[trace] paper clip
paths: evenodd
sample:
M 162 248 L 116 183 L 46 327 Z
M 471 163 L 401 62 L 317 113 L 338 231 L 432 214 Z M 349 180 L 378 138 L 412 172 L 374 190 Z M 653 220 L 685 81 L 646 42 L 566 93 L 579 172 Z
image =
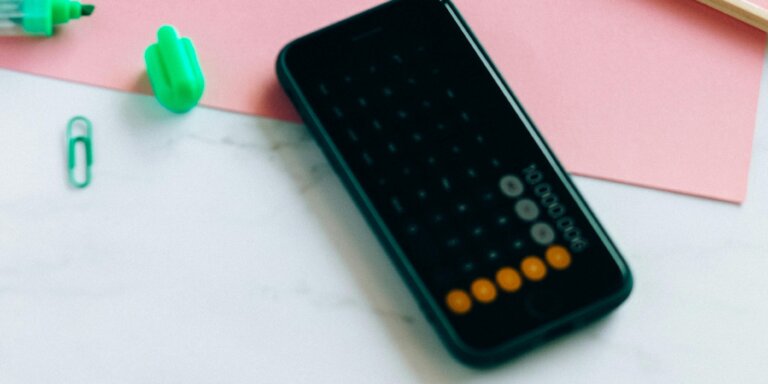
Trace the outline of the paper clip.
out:
M 93 162 L 92 147 L 92 124 L 88 119 L 82 116 L 77 116 L 69 120 L 67 127 L 68 157 L 68 176 L 69 182 L 73 187 L 80 188 L 85 188 L 91 183 L 91 166 Z M 85 155 L 84 179 L 80 182 L 77 178 L 76 149 L 78 143 L 82 144 Z M 74 131 L 77 126 L 82 126 L 85 134 L 75 135 Z

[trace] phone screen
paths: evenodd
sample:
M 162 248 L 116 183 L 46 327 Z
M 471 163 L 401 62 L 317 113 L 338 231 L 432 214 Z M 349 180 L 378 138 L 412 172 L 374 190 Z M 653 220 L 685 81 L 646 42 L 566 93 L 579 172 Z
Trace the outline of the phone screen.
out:
M 627 288 L 628 272 L 620 258 L 517 103 L 477 46 L 452 6 L 436 1 L 394 1 L 294 42 L 284 62 L 335 153 L 339 154 L 353 181 L 362 190 L 376 215 L 385 224 L 384 237 L 394 241 L 409 270 L 415 271 L 418 289 L 429 291 L 425 298 L 460 341 L 473 349 L 494 349 L 521 335 L 578 312 Z

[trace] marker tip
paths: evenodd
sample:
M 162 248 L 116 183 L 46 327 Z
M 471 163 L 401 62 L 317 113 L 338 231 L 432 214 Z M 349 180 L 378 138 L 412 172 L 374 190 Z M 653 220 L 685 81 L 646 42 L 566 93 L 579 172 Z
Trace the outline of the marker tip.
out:
M 81 12 L 83 16 L 89 16 L 94 12 L 95 8 L 95 6 L 90 4 L 83 4 L 82 6 L 82 10 Z

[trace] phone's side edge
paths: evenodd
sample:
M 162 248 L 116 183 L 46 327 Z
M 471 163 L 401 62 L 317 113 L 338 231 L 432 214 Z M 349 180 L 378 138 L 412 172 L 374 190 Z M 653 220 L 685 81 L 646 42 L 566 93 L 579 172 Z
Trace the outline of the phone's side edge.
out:
M 634 280 L 629 266 L 608 234 L 593 212 L 565 169 L 544 139 L 534 122 L 500 72 L 466 21 L 451 0 L 440 0 L 460 25 L 480 56 L 495 76 L 499 84 L 510 97 L 512 102 L 541 148 L 545 152 L 552 163 L 551 165 L 557 170 L 561 179 L 582 209 L 593 227 L 601 235 L 601 239 L 605 242 L 621 271 L 623 285 L 612 294 L 605 297 L 600 301 L 577 312 L 557 324 L 555 328 L 568 325 L 578 327 L 586 325 L 593 320 L 608 314 L 628 298 L 634 286 Z
M 491 59 L 487 52 L 475 35 L 454 4 L 449 0 L 441 0 L 451 11 L 471 39 L 482 57 L 487 63 L 496 76 L 499 82 L 512 99 L 515 106 L 522 115 L 521 117 L 525 120 L 532 133 L 553 163 L 552 165 L 557 168 L 560 172 L 561 179 L 566 183 L 570 191 L 584 210 L 591 221 L 598 231 L 605 235 L 603 239 L 610 247 L 618 265 L 622 267 L 625 283 L 621 290 L 615 295 L 621 298 L 620 302 L 630 294 L 633 286 L 633 278 L 627 263 L 609 236 L 607 236 L 607 232 L 597 218 L 578 189 L 573 182 L 570 176 L 543 137 L 533 120 L 515 94 Z

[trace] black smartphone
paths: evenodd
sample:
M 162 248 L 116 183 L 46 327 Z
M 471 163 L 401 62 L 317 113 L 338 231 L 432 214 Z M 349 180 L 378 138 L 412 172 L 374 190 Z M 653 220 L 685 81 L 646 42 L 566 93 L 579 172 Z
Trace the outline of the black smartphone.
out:
M 534 125 L 453 4 L 446 0 L 394 0 L 292 42 L 280 53 L 277 66 L 279 80 L 401 274 L 446 345 L 462 361 L 477 366 L 493 364 L 579 326 L 612 310 L 628 297 L 632 286 L 631 271 Z

